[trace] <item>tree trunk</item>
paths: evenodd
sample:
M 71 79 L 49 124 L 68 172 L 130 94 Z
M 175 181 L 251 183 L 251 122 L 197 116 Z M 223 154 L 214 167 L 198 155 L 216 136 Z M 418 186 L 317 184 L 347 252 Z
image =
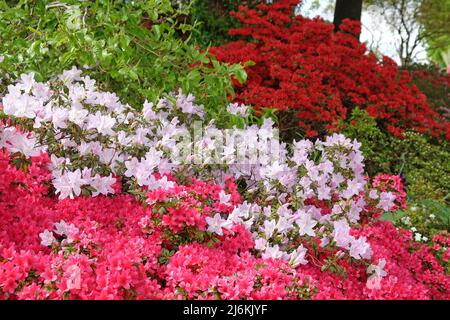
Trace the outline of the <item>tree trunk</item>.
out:
M 360 21 L 362 12 L 362 4 L 363 0 L 336 0 L 336 3 L 334 15 L 334 19 L 333 23 L 335 28 L 335 32 L 339 30 L 340 25 L 344 19 L 348 18 L 348 19 Z M 358 37 L 359 39 L 359 34 Z

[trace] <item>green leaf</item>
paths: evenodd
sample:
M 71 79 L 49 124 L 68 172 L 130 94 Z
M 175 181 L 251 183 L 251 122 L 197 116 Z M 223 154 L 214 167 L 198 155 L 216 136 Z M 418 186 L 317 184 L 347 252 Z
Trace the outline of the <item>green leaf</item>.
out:
M 248 67 L 256 65 L 257 64 L 253 61 L 251 60 L 247 60 L 249 61 L 244 62 L 243 66 L 246 67 Z
M 153 32 L 156 36 L 156 40 L 160 40 L 161 36 L 161 30 L 159 25 L 153 25 L 151 30 L 153 31 Z
M 402 211 L 398 211 L 394 213 L 390 212 L 384 212 L 380 220 L 389 221 L 395 223 L 400 220 L 400 219 L 406 215 L 406 212 Z
M 237 80 L 238 80 L 240 84 L 244 84 L 245 83 L 247 79 L 247 75 L 246 71 L 242 68 L 240 69 L 238 69 L 235 75 Z

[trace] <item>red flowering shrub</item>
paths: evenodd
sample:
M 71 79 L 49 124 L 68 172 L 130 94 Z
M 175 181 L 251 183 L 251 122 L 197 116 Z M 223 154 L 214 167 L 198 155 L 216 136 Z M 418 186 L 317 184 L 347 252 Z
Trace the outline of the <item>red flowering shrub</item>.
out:
M 429 66 L 417 65 L 419 66 L 412 66 L 409 70 L 413 78 L 413 82 L 422 92 L 426 94 L 428 103 L 443 117 L 448 120 L 450 119 L 450 74 L 444 73 L 437 69 Z
M 219 185 L 204 182 L 195 178 L 191 178 L 190 184 L 186 186 L 177 185 L 169 190 L 158 189 L 148 192 L 149 203 L 155 204 L 155 207 L 164 206 L 162 212 L 155 211 L 152 215 L 153 220 L 156 218 L 162 220 L 162 225 L 166 227 L 174 233 L 188 232 L 187 229 L 204 231 L 207 226 L 204 215 L 209 216 L 216 212 L 223 213 L 231 213 L 234 204 L 240 203 L 241 198 L 232 179 L 227 180 L 225 188 L 230 194 L 230 203 L 225 204 L 220 202 L 220 192 L 224 189 Z
M 169 263 L 166 270 L 168 285 L 168 289 L 175 293 L 174 298 L 194 298 L 245 299 L 292 299 L 309 297 L 313 292 L 313 288 L 309 286 L 307 279 L 299 279 L 295 274 L 293 269 L 284 261 L 271 259 L 267 260 L 254 258 L 247 249 L 240 254 L 230 248 L 226 239 L 222 246 L 215 248 L 209 248 L 203 245 L 195 244 L 182 247 L 172 258 Z
M 339 260 L 339 270 L 323 269 L 323 265 L 334 257 L 334 253 L 325 251 L 312 258 L 311 263 L 293 269 L 282 259 L 263 259 L 254 255 L 252 235 L 241 225 L 237 225 L 220 236 L 203 233 L 204 219 L 214 212 L 230 212 L 231 207 L 220 202 L 220 192 L 225 189 L 230 195 L 230 202 L 237 205 L 241 200 L 233 181 L 229 180 L 224 187 L 196 180 L 179 185 L 163 193 L 153 190 L 149 196 L 153 201 L 145 208 L 130 195 L 119 194 L 112 197 L 102 196 L 58 200 L 51 192 L 47 155 L 32 158 L 27 174 L 8 163 L 12 160 L 6 153 L 0 153 L 0 219 L 0 299 L 171 299 L 175 298 L 222 299 L 336 299 L 449 299 L 450 279 L 433 253 L 439 252 L 443 260 L 448 261 L 448 235 L 435 236 L 432 250 L 412 240 L 411 231 L 397 230 L 389 221 L 366 224 L 363 229 L 353 229 L 352 234 L 366 237 L 373 250 L 373 260 L 381 266 L 374 273 L 388 272 L 376 284 L 366 285 L 367 276 L 365 264 Z M 159 213 L 182 207 L 176 219 L 169 213 L 170 220 L 160 219 Z
M 429 107 L 425 96 L 416 86 L 411 84 L 411 77 L 408 72 L 399 70 L 395 62 L 387 57 L 381 61 L 353 36 L 360 28 L 359 23 L 348 21 L 342 23 L 341 32 L 334 33 L 332 24 L 327 24 L 320 18 L 311 19 L 300 16 L 293 16 L 293 7 L 298 4 L 298 0 L 281 0 L 271 5 L 260 4 L 257 9 L 248 9 L 241 6 L 239 12 L 232 14 L 243 24 L 241 28 L 229 30 L 230 34 L 242 36 L 246 39 L 229 43 L 212 50 L 219 60 L 234 63 L 252 60 L 256 65 L 247 68 L 248 80 L 244 87 L 236 84 L 236 99 L 259 108 L 263 107 L 284 110 L 290 107 L 294 110 L 301 128 L 306 131 L 307 136 L 315 136 L 334 129 L 338 120 L 346 118 L 355 106 L 366 110 L 385 129 L 398 137 L 407 127 L 436 136 L 446 133 L 450 138 L 450 127 L 448 122 L 440 123 L 439 115 Z
M 433 242 L 432 251 L 437 257 L 446 267 L 446 270 L 448 274 L 450 271 L 450 266 L 449 262 L 450 258 L 450 236 L 449 232 L 446 230 L 440 233 L 435 235 L 433 238 Z
M 361 285 L 360 279 L 366 277 L 364 268 L 359 268 L 354 265 L 342 264 L 346 274 L 345 280 L 336 273 L 321 272 L 320 269 L 310 264 L 302 267 L 302 272 L 305 276 L 309 275 L 316 280 L 311 283 L 318 289 L 313 299 L 426 299 L 432 296 L 436 299 L 449 299 L 450 276 L 444 274 L 442 267 L 426 246 L 412 241 L 412 232 L 404 230 L 398 230 L 389 222 L 379 222 L 360 230 L 355 230 L 355 234 L 366 236 L 372 247 L 375 261 L 384 260 L 387 274 L 377 287 L 370 288 Z

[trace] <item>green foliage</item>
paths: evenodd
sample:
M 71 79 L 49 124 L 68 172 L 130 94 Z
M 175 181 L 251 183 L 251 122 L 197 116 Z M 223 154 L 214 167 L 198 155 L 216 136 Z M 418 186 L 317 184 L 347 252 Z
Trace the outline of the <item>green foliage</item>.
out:
M 6 58 L 0 65 L 0 79 L 4 85 L 12 79 L 5 79 L 6 74 L 15 80 L 23 73 L 33 71 L 38 81 L 50 79 L 65 69 L 69 69 L 74 65 L 88 70 L 90 76 L 103 85 L 101 89 L 117 93 L 123 101 L 138 108 L 144 100 L 155 101 L 162 93 L 173 91 L 180 87 L 185 91 L 196 95 L 198 103 L 203 103 L 207 112 L 214 117 L 218 117 L 227 102 L 227 94 L 233 94 L 231 75 L 242 81 L 247 77 L 240 65 L 229 66 L 218 62 L 214 57 L 207 52 L 200 51 L 193 45 L 191 37 L 193 27 L 187 23 L 188 8 L 175 10 L 169 0 L 131 1 L 74 1 L 51 2 L 47 0 L 25 1 L 8 1 L 0 0 L 0 53 Z
M 446 141 L 436 141 L 424 135 L 414 132 L 406 132 L 403 139 L 397 139 L 385 133 L 378 128 L 375 120 L 369 116 L 366 112 L 356 108 L 352 113 L 348 121 L 340 124 L 341 131 L 349 138 L 356 139 L 362 144 L 362 151 L 365 157 L 366 171 L 372 176 L 381 173 L 397 174 L 402 175 L 410 200 L 433 199 L 444 201 L 443 199 L 450 193 L 450 144 Z
M 239 22 L 230 15 L 230 11 L 238 11 L 239 4 L 251 8 L 261 3 L 265 3 L 265 0 L 193 0 L 192 5 L 192 19 L 198 22 L 199 24 L 193 37 L 200 46 L 204 48 L 211 46 L 217 46 L 233 40 L 236 38 L 228 34 L 228 30 L 239 26 Z
M 199 25 L 194 36 L 196 41 L 201 47 L 216 46 L 230 41 L 232 38 L 228 33 L 229 28 L 236 27 L 238 22 L 230 16 L 229 12 L 233 10 L 237 10 L 238 5 L 238 1 L 234 0 L 226 0 L 222 1 L 210 0 L 193 0 L 192 19 L 198 21 Z
M 384 212 L 380 220 L 385 221 L 390 221 L 394 224 L 398 225 L 407 214 L 405 211 L 398 211 L 396 212 Z
M 423 135 L 413 132 L 406 132 L 405 139 L 398 141 L 398 146 L 393 150 L 395 155 L 401 153 L 404 157 L 401 162 L 395 164 L 395 168 L 404 173 L 406 182 L 409 187 L 410 196 L 417 199 L 426 198 L 441 199 L 447 196 L 450 192 L 450 147 L 447 141 L 439 141 L 433 142 Z
M 394 213 L 385 213 L 382 218 L 384 220 L 390 220 L 396 225 L 407 229 L 411 229 L 416 233 L 420 234 L 420 240 L 426 242 L 431 240 L 433 236 L 444 230 L 450 231 L 450 206 L 436 200 L 430 199 L 425 199 L 410 205 L 407 210 L 401 211 Z
M 442 67 L 446 67 L 449 62 L 444 60 L 445 54 L 449 52 L 450 48 L 450 30 L 448 26 L 450 7 L 450 0 L 421 0 L 421 5 L 420 9 L 421 13 L 419 19 L 425 30 L 425 39 L 427 43 L 427 50 L 429 58 L 433 61 L 437 63 Z
M 346 136 L 352 139 L 357 139 L 361 144 L 361 149 L 365 158 L 366 171 L 370 176 L 374 176 L 379 173 L 383 172 L 388 173 L 392 172 L 391 154 L 392 155 L 390 136 L 385 133 L 378 127 L 375 119 L 369 116 L 367 112 L 356 107 L 352 112 L 348 121 L 348 123 L 343 121 L 340 122 L 339 126 Z

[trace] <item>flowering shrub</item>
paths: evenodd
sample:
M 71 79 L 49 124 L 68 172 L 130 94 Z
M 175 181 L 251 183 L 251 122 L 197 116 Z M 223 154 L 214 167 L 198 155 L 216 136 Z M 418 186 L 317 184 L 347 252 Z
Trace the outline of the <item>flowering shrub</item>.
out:
M 378 123 L 384 129 L 397 137 L 408 128 L 438 136 L 445 134 L 450 137 L 450 127 L 447 120 L 442 123 L 437 112 L 433 111 L 428 104 L 425 96 L 411 82 L 411 77 L 407 72 L 399 71 L 395 62 L 384 56 L 382 62 L 353 36 L 361 28 L 356 22 L 344 21 L 340 32 L 334 33 L 332 24 L 327 24 L 319 18 L 311 19 L 293 15 L 293 7 L 299 3 L 295 0 L 280 0 L 271 5 L 260 4 L 256 9 L 241 8 L 238 12 L 233 14 L 244 26 L 229 30 L 230 34 L 242 36 L 244 40 L 236 41 L 223 45 L 212 50 L 219 60 L 233 63 L 251 60 L 255 65 L 247 69 L 249 77 L 245 86 L 236 85 L 236 99 L 247 104 L 280 110 L 293 109 L 298 120 L 298 124 L 308 136 L 322 135 L 330 130 L 334 130 L 338 120 L 345 119 L 353 108 L 357 106 L 367 111 Z
M 372 299 L 424 299 L 431 295 L 438 299 L 448 299 L 449 276 L 444 274 L 443 268 L 436 259 L 424 245 L 413 242 L 411 232 L 397 229 L 389 222 L 379 222 L 374 225 L 368 226 L 359 232 L 367 237 L 373 249 L 375 260 L 379 262 L 373 269 L 375 274 L 384 274 L 382 268 L 386 269 L 383 281 L 379 282 L 369 279 L 367 286 L 362 287 L 357 284 L 358 275 L 362 276 L 362 272 L 355 268 L 349 267 L 347 272 L 349 276 L 343 281 L 334 274 L 321 274 L 320 284 L 316 298 L 323 299 L 335 298 L 340 299 L 346 298 L 355 299 L 367 298 Z M 398 261 L 405 261 L 408 267 L 395 263 Z M 319 276 L 318 269 L 313 269 L 317 276 Z M 416 288 L 413 293 L 410 288 Z
M 406 193 L 404 190 L 402 181 L 400 176 L 396 175 L 380 174 L 374 178 L 373 184 L 375 187 L 379 187 L 382 191 L 387 191 L 391 192 L 395 195 L 396 199 L 396 203 L 392 209 L 402 209 L 406 208 Z
M 432 251 L 434 255 L 438 257 L 438 258 L 442 263 L 442 264 L 446 266 L 446 273 L 448 274 L 450 271 L 450 262 L 449 264 L 450 256 L 450 236 L 448 231 L 443 231 L 433 237 L 433 244 Z
M 345 277 L 321 268 L 320 261 L 330 254 L 324 251 L 308 264 L 292 268 L 282 260 L 257 258 L 252 253 L 253 242 L 250 233 L 240 226 L 233 233 L 221 236 L 211 243 L 199 239 L 179 245 L 166 232 L 165 226 L 155 224 L 151 218 L 156 208 L 151 206 L 145 208 L 130 195 L 122 194 L 111 197 L 101 196 L 59 200 L 50 195 L 48 184 L 51 175 L 46 168 L 49 158 L 45 155 L 34 157 L 27 174 L 8 163 L 9 155 L 0 152 L 0 168 L 2 175 L 0 182 L 0 212 L 3 222 L 0 226 L 0 299 L 170 299 L 174 298 L 223 299 L 251 298 L 256 299 L 296 299 L 300 298 L 327 299 L 448 299 L 450 284 L 438 261 L 423 244 L 413 242 L 411 232 L 395 229 L 390 222 L 379 222 L 361 229 L 352 230 L 353 234 L 367 237 L 377 263 L 369 270 L 382 281 L 371 281 L 367 287 L 365 279 L 369 276 L 363 266 L 343 260 L 338 263 L 345 271 Z M 187 186 L 200 198 L 214 190 L 217 197 L 221 188 L 197 182 Z M 432 249 L 439 251 L 444 259 L 448 259 L 448 241 L 440 235 Z M 213 205 L 221 202 L 216 200 Z
M 64 72 L 57 80 L 47 83 L 36 82 L 32 74 L 25 75 L 14 85 L 10 85 L 2 101 L 4 122 L 0 126 L 0 171 L 5 178 L 0 181 L 0 213 L 4 222 L 0 228 L 0 292 L 5 299 L 41 298 L 46 299 L 134 298 L 139 299 L 168 298 L 278 299 L 331 298 L 446 298 L 448 294 L 448 279 L 438 261 L 426 247 L 412 243 L 409 236 L 401 237 L 389 247 L 377 239 L 377 230 L 391 234 L 394 240 L 404 233 L 376 220 L 382 213 L 404 203 L 401 181 L 394 177 L 379 176 L 373 183 L 365 174 L 360 144 L 337 134 L 315 142 L 307 140 L 295 141 L 291 146 L 278 142 L 272 120 L 266 118 L 261 125 L 245 125 L 248 109 L 243 105 L 231 104 L 230 117 L 243 117 L 243 129 L 221 130 L 211 120 L 203 131 L 195 123 L 204 116 L 203 106 L 195 103 L 195 98 L 180 91 L 163 96 L 156 105 L 145 101 L 141 112 L 121 103 L 114 93 L 99 91 L 94 81 L 73 68 Z M 328 293 L 324 281 L 334 281 L 336 291 Z M 341 290 L 343 284 L 356 287 L 351 293 Z
M 446 119 L 450 119 L 450 111 L 449 107 L 450 103 L 450 74 L 448 73 L 440 72 L 436 67 L 419 65 L 414 65 L 408 68 L 413 78 L 413 82 L 422 92 L 426 94 L 429 104 Z

